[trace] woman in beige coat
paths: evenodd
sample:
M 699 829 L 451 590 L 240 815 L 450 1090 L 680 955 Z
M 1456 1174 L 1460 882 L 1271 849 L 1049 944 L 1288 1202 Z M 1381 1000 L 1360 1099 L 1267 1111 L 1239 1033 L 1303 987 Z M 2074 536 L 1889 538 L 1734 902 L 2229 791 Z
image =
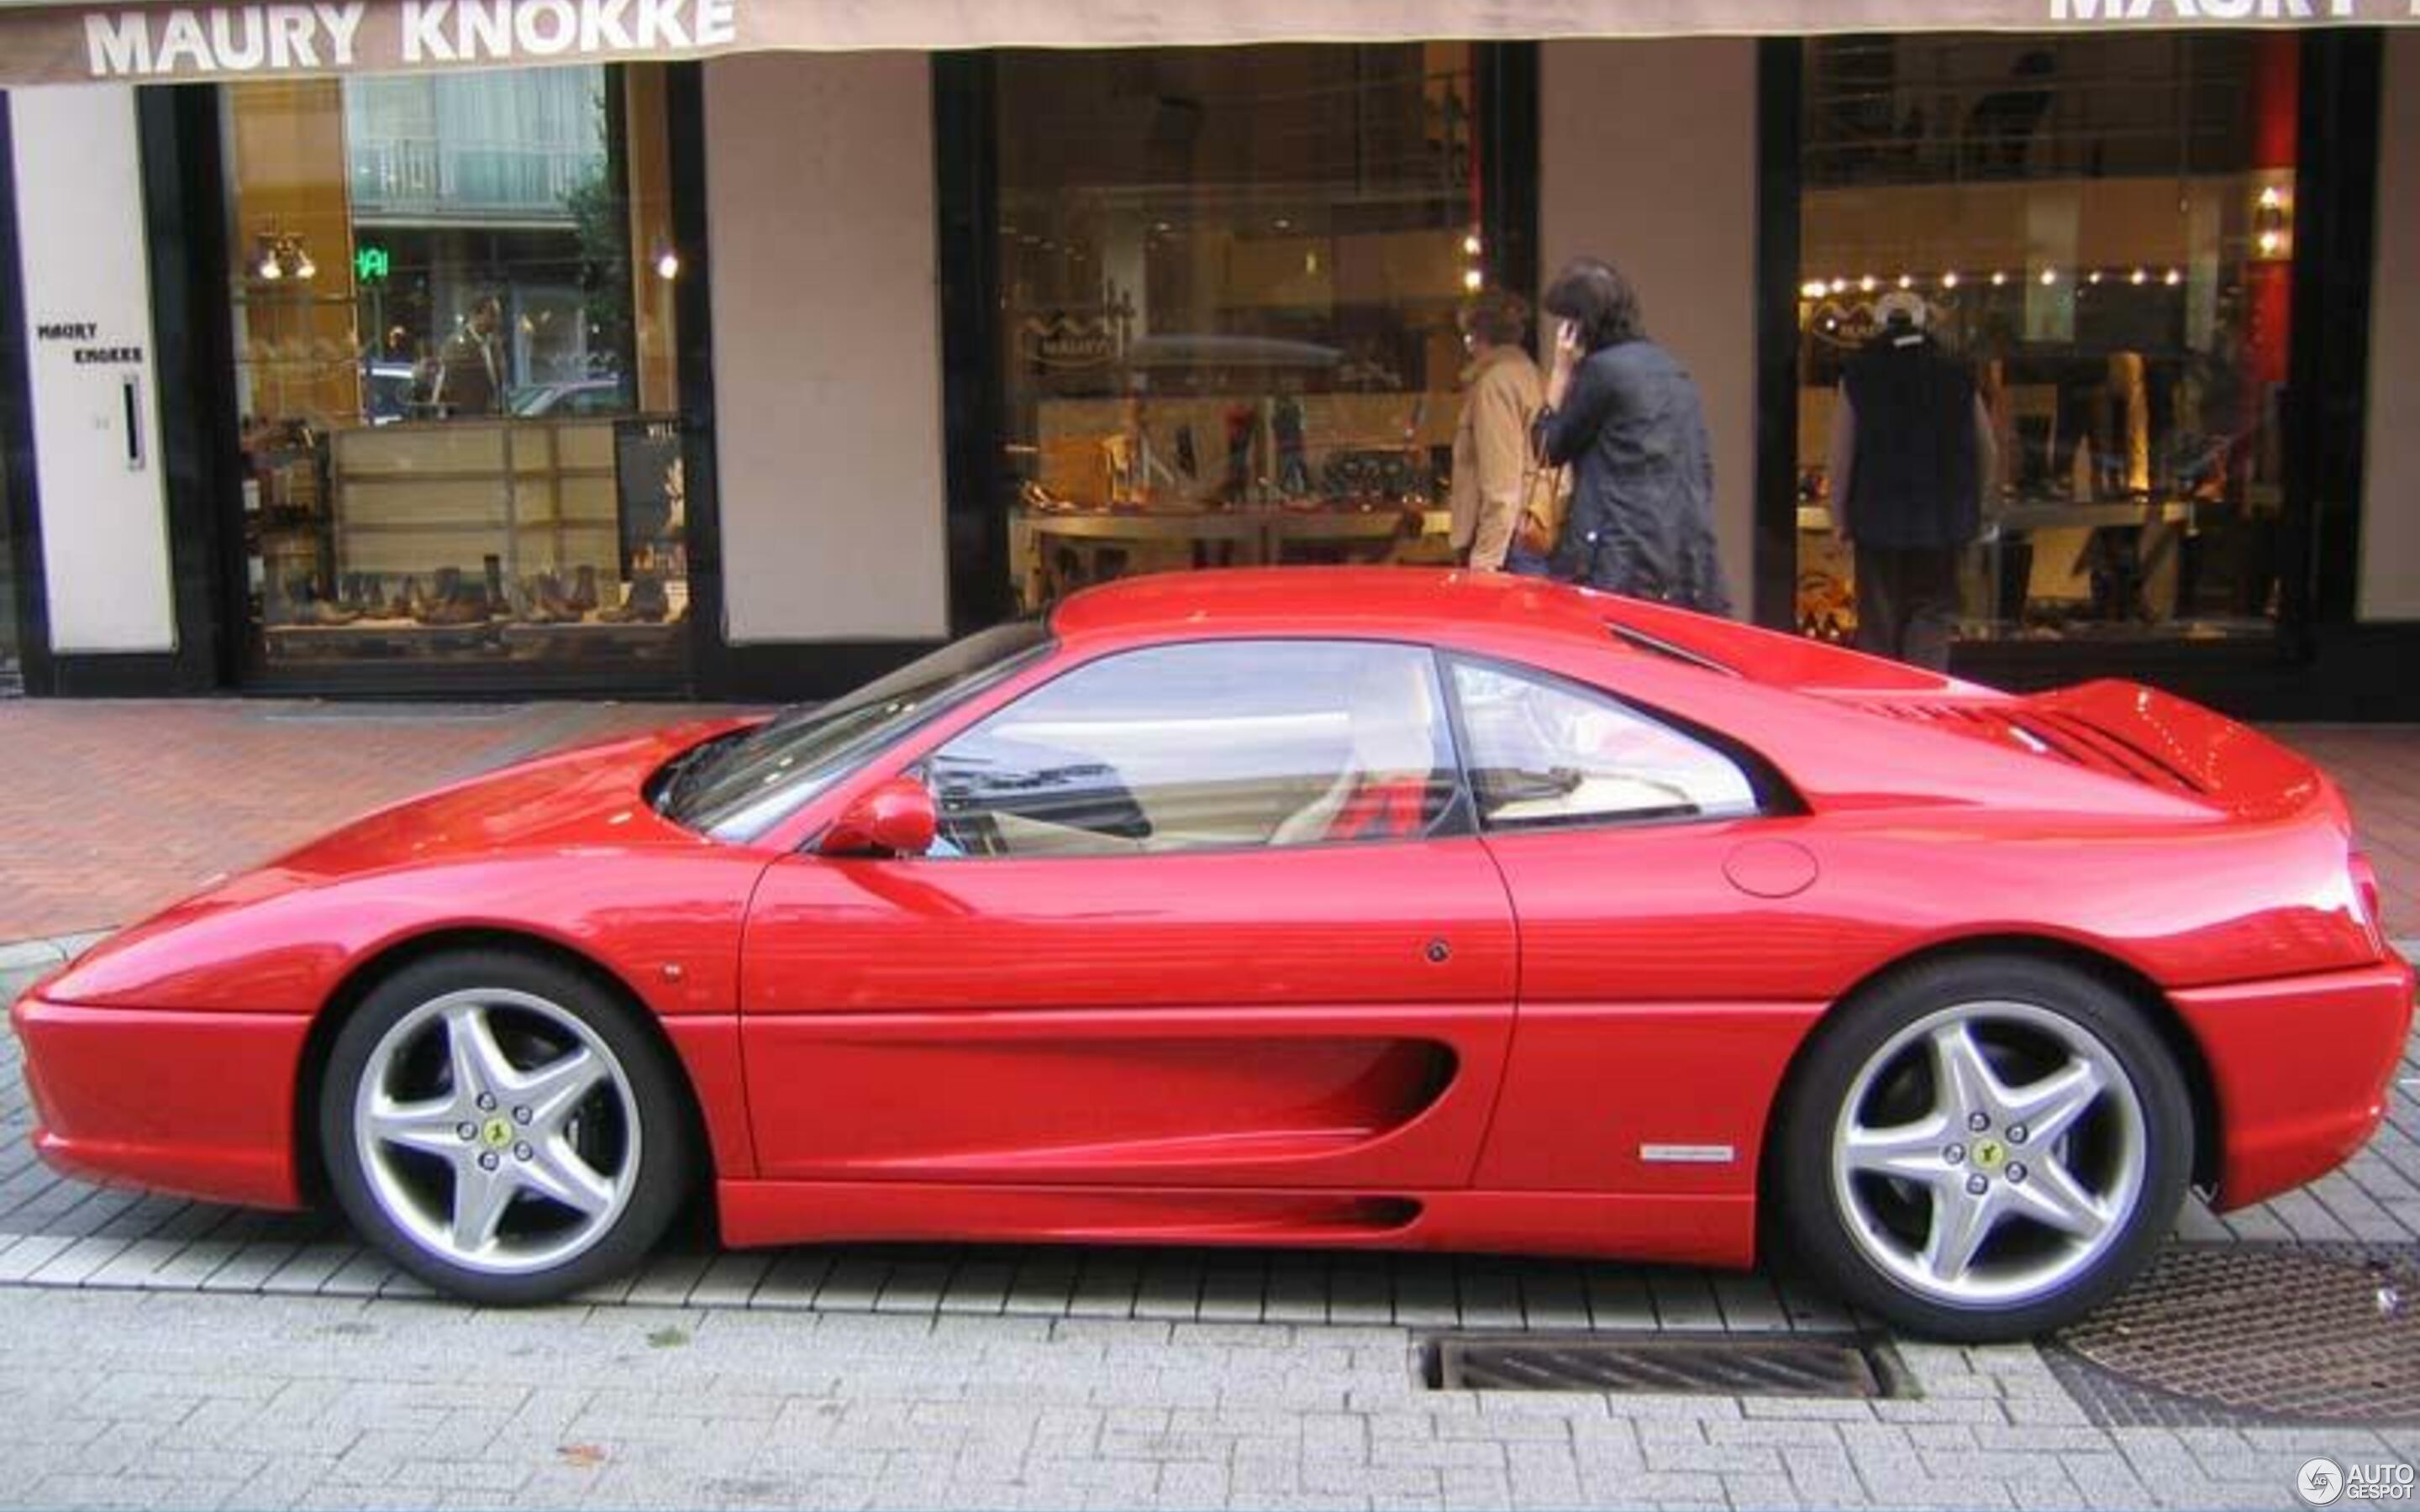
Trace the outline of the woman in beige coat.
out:
M 1450 504 L 1451 540 L 1459 558 L 1475 569 L 1544 572 L 1544 556 L 1522 549 L 1522 535 L 1551 542 L 1554 520 L 1544 517 L 1524 533 L 1521 519 L 1530 493 L 1549 493 L 1539 486 L 1529 434 L 1544 395 L 1540 371 L 1524 345 L 1529 321 L 1528 302 L 1506 291 L 1491 290 L 1466 301 L 1457 316 L 1470 361 L 1462 375 L 1464 399 L 1452 449 Z M 1541 512 L 1552 507 L 1541 500 Z

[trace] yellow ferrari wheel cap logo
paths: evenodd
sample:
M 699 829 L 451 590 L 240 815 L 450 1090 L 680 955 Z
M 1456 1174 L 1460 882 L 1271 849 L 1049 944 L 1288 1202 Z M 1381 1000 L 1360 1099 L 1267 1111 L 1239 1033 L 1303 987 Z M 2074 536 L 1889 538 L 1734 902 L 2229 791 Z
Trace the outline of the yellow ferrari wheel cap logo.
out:
M 1996 1140 L 1986 1139 L 1978 1141 L 1972 1147 L 1972 1161 L 1976 1167 L 1986 1172 L 1994 1171 L 2003 1165 L 2007 1157 L 2007 1151 L 2004 1146 Z
M 499 1149 L 505 1148 L 512 1143 L 513 1132 L 510 1123 L 503 1118 L 494 1118 L 488 1120 L 482 1130 L 482 1138 L 489 1147 Z

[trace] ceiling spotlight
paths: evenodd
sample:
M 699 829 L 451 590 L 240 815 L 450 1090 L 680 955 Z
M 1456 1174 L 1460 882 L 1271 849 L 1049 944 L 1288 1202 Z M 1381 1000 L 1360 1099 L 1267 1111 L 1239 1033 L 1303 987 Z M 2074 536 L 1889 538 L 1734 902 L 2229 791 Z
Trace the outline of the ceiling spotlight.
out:
M 2057 282 L 2058 274 L 2055 269 L 2044 269 L 2040 276 L 2040 283 L 2044 286 L 2054 285 Z
M 1954 289 L 1959 286 L 1961 281 L 1958 272 L 1950 271 L 1942 275 L 1941 284 L 1945 289 Z
M 2148 270 L 2138 267 L 2131 273 L 2130 282 L 2133 285 L 2138 286 L 2147 283 L 2149 278 Z
M 1875 291 L 1878 285 L 1878 280 L 1872 275 L 1869 274 L 1862 277 L 1859 282 L 1858 286 L 1861 292 L 1871 293 Z
M 1833 294 L 1838 295 L 1845 293 L 1849 285 L 1846 278 L 1835 278 L 1830 284 L 1830 290 Z
M 1468 290 L 1475 292 L 1482 287 L 1484 281 L 1484 274 L 1478 268 L 1465 270 L 1463 277 L 1464 285 Z
M 1913 288 L 1915 281 L 1912 275 L 1903 273 L 1898 278 L 1897 286 L 1901 290 L 1909 290 Z
M 2005 272 L 1995 270 L 1991 275 L 1990 281 L 1993 287 L 2005 286 L 2008 278 Z
M 1814 300 L 1823 298 L 1828 290 L 1828 286 L 1823 280 L 1810 280 L 1803 285 L 1800 291 L 1802 298 Z
M 2089 273 L 2088 282 L 2093 285 L 2100 285 L 2103 280 L 2103 273 L 2097 270 Z
M 2182 283 L 2182 275 L 2179 270 L 2171 269 L 2166 272 L 2164 282 L 2168 286 L 2175 287 Z
M 1462 243 L 1464 253 L 1467 255 L 1476 257 L 1481 254 L 1483 246 L 1481 239 L 1478 233 L 1473 232 L 1466 235 Z
M 278 229 L 261 231 L 256 238 L 253 271 L 261 281 L 275 282 L 288 279 L 309 280 L 317 276 L 317 265 L 309 255 L 301 235 Z
M 656 260 L 656 270 L 659 278 L 665 281 L 672 281 L 678 276 L 681 265 L 676 250 L 667 247 L 659 255 Z

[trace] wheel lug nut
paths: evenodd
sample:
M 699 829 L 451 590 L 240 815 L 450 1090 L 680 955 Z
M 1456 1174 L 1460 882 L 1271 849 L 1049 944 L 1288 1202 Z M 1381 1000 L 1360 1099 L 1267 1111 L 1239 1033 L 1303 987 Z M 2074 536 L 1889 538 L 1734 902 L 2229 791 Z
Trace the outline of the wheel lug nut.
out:
M 466 1142 L 475 1140 L 478 1132 L 477 1127 L 474 1123 L 467 1121 L 458 1125 L 458 1134 L 460 1139 Z
M 1971 1196 L 1983 1196 L 1988 1190 L 1989 1184 L 1986 1179 L 1978 1174 L 1970 1178 L 1967 1183 L 1967 1191 Z
M 532 1159 L 534 1154 L 533 1147 L 526 1142 L 517 1143 L 514 1149 L 514 1153 L 518 1161 L 526 1162 Z
M 1952 1144 L 1944 1150 L 1944 1159 L 1947 1164 L 1954 1165 L 1962 1164 L 1967 1156 L 1964 1146 Z
M 482 1152 L 479 1158 L 479 1164 L 482 1169 L 492 1172 L 498 1168 L 500 1162 L 495 1152 L 491 1151 Z
M 2026 1178 L 2026 1167 L 2021 1164 L 2011 1164 L 2007 1168 L 2007 1178 L 2012 1183 L 2022 1183 Z
M 2011 1144 L 2022 1144 L 2026 1141 L 2028 1131 L 2024 1124 L 2014 1124 L 2007 1132 L 2007 1137 Z
M 1990 1127 L 1990 1119 L 1985 1113 L 1977 1112 L 1970 1115 L 1967 1120 L 1967 1126 L 1971 1132 L 1979 1133 L 1987 1131 Z
M 491 1093 L 479 1093 L 475 1100 L 476 1105 L 481 1111 L 493 1111 L 497 1106 L 497 1101 Z
M 526 1125 L 532 1121 L 532 1110 L 524 1105 L 518 1105 L 512 1109 L 512 1117 L 517 1123 Z

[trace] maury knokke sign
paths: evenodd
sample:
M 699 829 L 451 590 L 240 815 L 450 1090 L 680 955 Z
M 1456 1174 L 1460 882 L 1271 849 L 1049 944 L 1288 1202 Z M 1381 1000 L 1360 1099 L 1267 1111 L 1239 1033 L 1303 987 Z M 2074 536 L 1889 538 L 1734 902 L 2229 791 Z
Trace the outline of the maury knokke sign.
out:
M 2420 22 L 2420 0 L 1166 0 L 1148 8 L 1125 0 L 277 0 L 271 3 L 85 5 L 0 0 L 0 85 L 97 81 L 131 82 L 387 71 L 697 56 L 740 51 L 1202 44 L 1274 41 L 1793 34 L 1821 32 L 2319 25 Z

